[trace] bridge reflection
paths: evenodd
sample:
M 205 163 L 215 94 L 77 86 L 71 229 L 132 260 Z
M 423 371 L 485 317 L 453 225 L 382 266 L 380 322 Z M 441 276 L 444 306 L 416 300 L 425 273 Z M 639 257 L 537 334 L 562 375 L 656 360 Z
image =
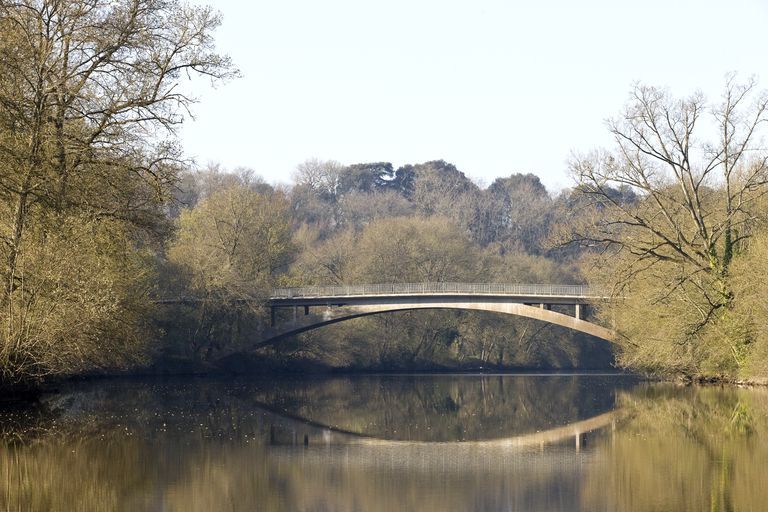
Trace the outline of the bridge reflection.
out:
M 542 442 L 549 443 L 611 425 L 618 392 L 633 388 L 637 381 L 631 377 L 611 375 L 450 375 L 358 376 L 326 378 L 241 379 L 229 380 L 206 379 L 193 382 L 103 383 L 99 386 L 83 387 L 52 397 L 47 408 L 51 411 L 37 421 L 59 431 L 110 430 L 113 424 L 137 437 L 152 437 L 158 434 L 301 445 L 306 435 L 308 444 L 424 444 L 473 443 L 477 446 L 532 446 Z M 36 425 L 26 425 L 23 430 L 33 433 Z
M 354 445 L 370 447 L 387 447 L 436 448 L 440 450 L 459 447 L 473 449 L 499 449 L 541 447 L 552 444 L 557 444 L 572 440 L 576 450 L 580 449 L 583 435 L 609 427 L 614 428 L 621 415 L 621 410 L 615 410 L 558 427 L 542 431 L 496 439 L 461 441 L 435 441 L 397 440 L 377 438 L 316 423 L 309 420 L 278 414 L 265 410 L 266 418 L 270 426 L 270 444 L 299 445 L 309 446 L 322 445 Z

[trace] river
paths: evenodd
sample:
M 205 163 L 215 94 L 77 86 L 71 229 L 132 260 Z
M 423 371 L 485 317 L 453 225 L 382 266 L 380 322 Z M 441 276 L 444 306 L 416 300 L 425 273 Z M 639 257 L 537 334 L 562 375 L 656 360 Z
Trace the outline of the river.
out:
M 35 405 L 0 410 L 0 510 L 49 511 L 436 511 L 691 511 L 764 511 L 768 503 L 768 390 L 730 387 L 689 387 L 645 382 L 623 375 L 395 375 L 233 379 L 191 378 L 98 380 L 68 385 Z

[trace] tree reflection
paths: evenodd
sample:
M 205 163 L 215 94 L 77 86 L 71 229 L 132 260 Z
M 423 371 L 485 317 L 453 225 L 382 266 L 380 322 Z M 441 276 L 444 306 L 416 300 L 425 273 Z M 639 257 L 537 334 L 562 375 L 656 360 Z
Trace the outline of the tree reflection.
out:
M 343 447 L 327 450 L 321 448 L 285 447 L 209 442 L 194 444 L 171 442 L 160 450 L 142 440 L 116 434 L 114 438 L 67 444 L 46 443 L 21 450 L 0 449 L 0 469 L 4 476 L 0 490 L 0 508 L 11 510 L 69 511 L 158 510 L 191 512 L 217 510 L 249 510 L 272 511 L 293 510 L 376 511 L 407 510 L 431 511 L 504 510 L 514 503 L 516 509 L 571 510 L 578 493 L 578 462 L 562 455 L 533 452 L 500 453 L 496 450 L 432 449 L 425 450 L 410 446 L 399 448 Z
M 768 432 L 768 393 L 762 389 L 750 390 L 731 388 L 683 388 L 667 385 L 652 385 L 621 394 L 619 404 L 630 417 L 598 450 L 598 456 L 606 462 L 597 466 L 585 485 L 584 502 L 589 510 L 631 510 L 637 512 L 671 510 L 683 512 L 708 510 L 714 512 L 763 510 L 768 500 L 768 488 L 765 484 L 765 471 L 768 467 L 768 445 L 764 442 Z

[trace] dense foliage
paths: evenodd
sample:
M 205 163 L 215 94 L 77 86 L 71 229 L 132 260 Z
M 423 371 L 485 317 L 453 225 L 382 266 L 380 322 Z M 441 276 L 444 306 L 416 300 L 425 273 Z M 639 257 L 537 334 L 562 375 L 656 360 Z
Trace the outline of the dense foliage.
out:
M 168 223 L 163 207 L 182 164 L 173 132 L 192 102 L 180 86 L 180 78 L 198 74 L 220 79 L 233 73 L 230 62 L 213 51 L 211 36 L 220 19 L 210 10 L 162 0 L 134 0 L 62 2 L 53 0 L 0 1 L 0 283 L 0 378 L 13 381 L 93 370 L 124 367 L 146 358 L 144 347 L 156 335 L 147 315 L 150 305 L 148 290 L 154 285 L 152 255 Z

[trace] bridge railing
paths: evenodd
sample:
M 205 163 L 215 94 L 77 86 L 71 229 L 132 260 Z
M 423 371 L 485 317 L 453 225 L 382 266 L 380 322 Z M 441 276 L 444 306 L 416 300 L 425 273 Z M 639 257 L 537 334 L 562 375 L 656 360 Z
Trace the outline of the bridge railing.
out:
M 608 297 L 609 294 L 588 285 L 538 284 L 480 283 L 467 283 L 442 282 L 438 283 L 418 283 L 372 284 L 329 286 L 315 286 L 274 289 L 271 298 L 276 299 L 359 296 L 382 295 L 447 294 L 492 295 L 502 295 L 540 297 L 594 297 L 599 298 Z

